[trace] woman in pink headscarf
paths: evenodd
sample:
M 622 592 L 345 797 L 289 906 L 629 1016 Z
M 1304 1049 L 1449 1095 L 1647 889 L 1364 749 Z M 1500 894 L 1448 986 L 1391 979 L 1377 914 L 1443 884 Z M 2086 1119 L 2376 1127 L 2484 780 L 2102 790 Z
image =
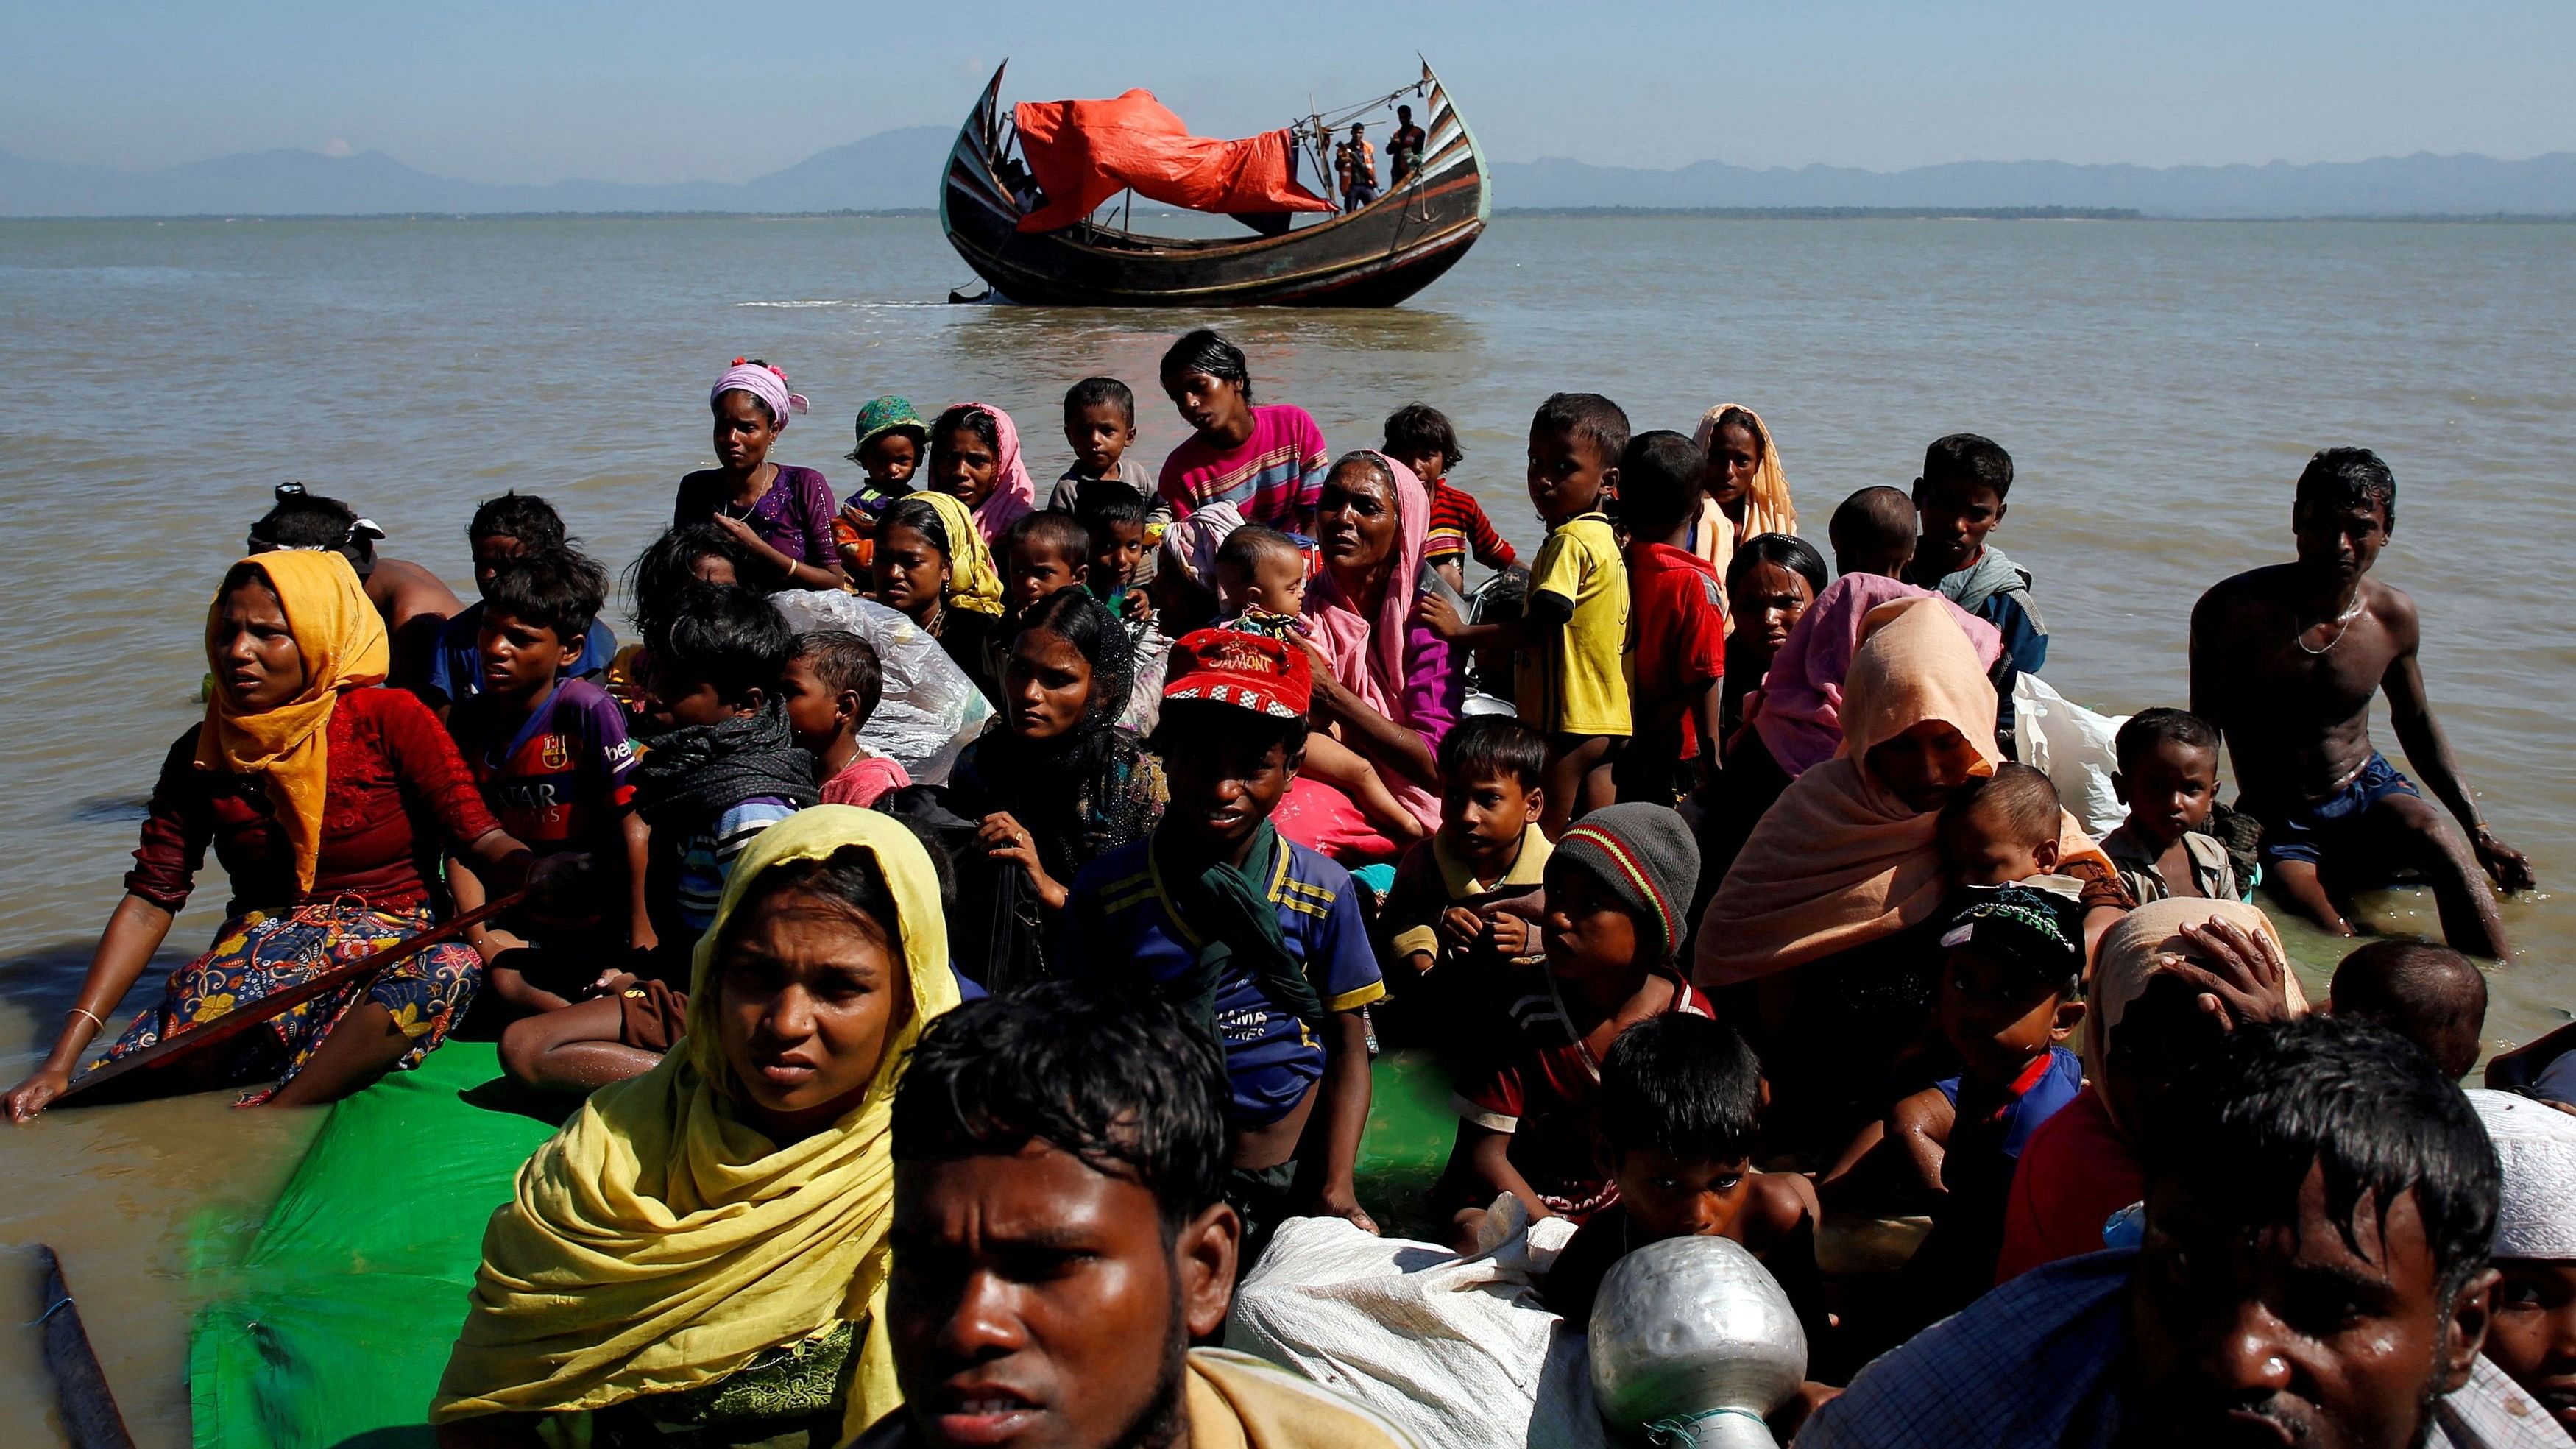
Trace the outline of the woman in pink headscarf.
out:
M 825 477 L 816 470 L 770 462 L 768 453 L 791 416 L 807 412 L 807 399 L 789 390 L 784 372 L 757 359 L 737 359 L 709 390 L 717 468 L 689 473 L 680 483 L 674 513 L 675 527 L 710 521 L 740 542 L 768 577 L 753 580 L 774 589 L 830 589 L 846 583 L 831 529 L 837 506 Z
M 977 529 L 988 545 L 996 545 L 1012 524 L 1036 508 L 1034 483 L 1022 459 L 1018 432 L 1007 412 L 987 404 L 970 402 L 948 408 L 932 423 L 930 464 L 925 471 L 929 487 L 958 497 L 970 509 Z
M 1429 520 L 1429 496 L 1410 469 L 1376 451 L 1344 454 L 1330 469 L 1317 500 L 1317 534 L 1325 572 L 1309 587 L 1305 607 L 1310 647 L 1317 659 L 1312 709 L 1317 723 L 1338 725 L 1342 743 L 1369 759 L 1388 788 L 1427 830 L 1438 826 L 1440 805 L 1436 750 L 1458 717 L 1466 686 L 1449 644 L 1412 617 Z M 1390 853 L 1393 847 L 1362 828 L 1346 838 L 1325 827 L 1310 832 L 1355 854 Z M 1313 810 L 1283 808 L 1278 827 L 1293 840 Z

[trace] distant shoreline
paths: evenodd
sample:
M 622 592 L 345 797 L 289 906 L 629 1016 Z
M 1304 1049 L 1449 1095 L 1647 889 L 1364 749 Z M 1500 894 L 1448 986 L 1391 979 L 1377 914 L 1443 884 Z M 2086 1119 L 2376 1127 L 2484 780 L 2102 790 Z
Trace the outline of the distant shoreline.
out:
M 2154 214 L 2137 209 L 2045 206 L 2027 207 L 1505 207 L 1494 208 L 1496 219 L 1638 220 L 1643 219 L 1756 220 L 1795 221 L 1892 220 L 2094 221 L 2131 222 L 2576 224 L 2576 213 L 2465 213 L 2175 216 Z M 924 219 L 938 216 L 936 207 L 810 211 L 564 211 L 496 212 L 395 211 L 376 213 L 285 213 L 229 212 L 36 216 L 0 216 L 0 225 L 123 222 L 314 222 L 602 220 L 759 220 Z M 1137 216 L 1171 216 L 1189 213 L 1158 211 Z

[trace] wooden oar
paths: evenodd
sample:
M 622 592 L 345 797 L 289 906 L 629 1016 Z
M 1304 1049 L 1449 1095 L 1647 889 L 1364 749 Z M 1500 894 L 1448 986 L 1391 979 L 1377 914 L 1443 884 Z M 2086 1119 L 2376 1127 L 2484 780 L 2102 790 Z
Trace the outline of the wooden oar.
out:
M 123 1421 L 69 1291 L 58 1258 L 50 1246 L 39 1244 L 34 1248 L 41 1271 L 38 1323 L 42 1324 L 45 1360 L 56 1384 L 63 1425 L 73 1449 L 133 1449 L 134 1442 Z
M 140 1070 L 162 1068 L 203 1051 L 343 985 L 391 966 L 429 947 L 448 941 L 475 925 L 519 904 L 529 894 L 524 888 L 352 962 L 329 968 L 294 986 L 256 999 L 222 1016 L 174 1034 L 149 1047 L 108 1062 L 74 1079 L 54 1101 L 58 1104 L 115 1079 Z

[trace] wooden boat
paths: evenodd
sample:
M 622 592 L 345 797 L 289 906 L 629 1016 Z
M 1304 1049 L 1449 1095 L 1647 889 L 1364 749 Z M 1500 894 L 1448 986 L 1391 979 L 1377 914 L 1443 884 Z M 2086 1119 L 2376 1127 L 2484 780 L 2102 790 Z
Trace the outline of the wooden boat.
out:
M 1028 210 L 1026 172 L 1012 153 L 1015 138 L 998 99 L 1007 63 L 998 68 L 961 131 L 944 174 L 940 217 L 950 243 L 991 288 L 994 300 L 1043 305 L 1219 307 L 1265 305 L 1368 307 L 1396 305 L 1431 283 L 1467 252 L 1490 218 L 1491 194 L 1484 159 L 1471 132 L 1426 62 L 1417 83 L 1396 94 L 1424 96 L 1426 145 L 1415 173 L 1368 205 L 1293 230 L 1277 224 L 1285 218 L 1241 218 L 1266 234 L 1243 238 L 1194 239 L 1146 235 L 1091 218 L 1052 232 L 1022 233 L 1016 227 Z M 1298 128 L 1307 162 L 1325 172 L 1322 117 L 1312 117 Z

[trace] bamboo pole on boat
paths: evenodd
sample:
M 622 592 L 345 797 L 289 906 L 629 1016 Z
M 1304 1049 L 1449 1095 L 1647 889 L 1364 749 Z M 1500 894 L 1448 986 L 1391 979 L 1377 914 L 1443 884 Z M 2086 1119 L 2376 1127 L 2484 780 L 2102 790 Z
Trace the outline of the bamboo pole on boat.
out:
M 133 1449 L 134 1442 L 123 1420 L 66 1283 L 58 1255 L 49 1245 L 38 1244 L 34 1250 L 41 1270 L 38 1302 L 46 1365 L 55 1381 L 63 1425 L 73 1449 Z

